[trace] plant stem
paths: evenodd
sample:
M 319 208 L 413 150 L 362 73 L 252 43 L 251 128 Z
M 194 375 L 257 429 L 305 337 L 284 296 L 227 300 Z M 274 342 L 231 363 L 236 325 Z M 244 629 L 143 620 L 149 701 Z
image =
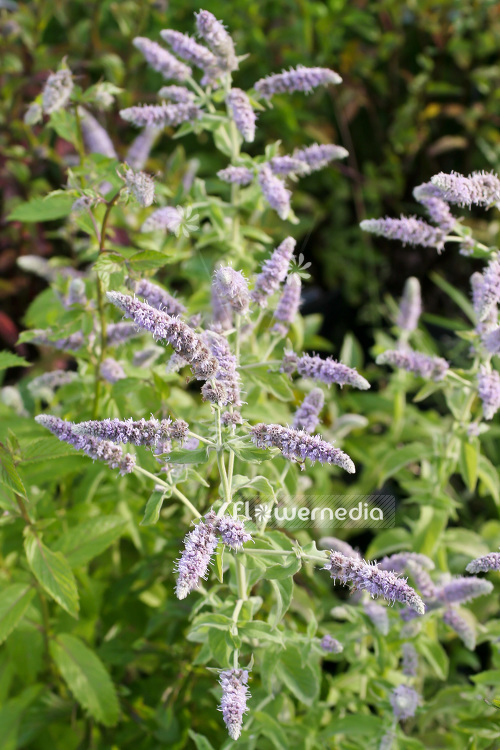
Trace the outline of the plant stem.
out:
M 151 479 L 157 484 L 169 489 L 191 512 L 196 518 L 200 518 L 202 514 L 194 506 L 184 494 L 173 485 L 165 481 L 139 466 L 135 465 L 134 471 L 138 472 Z

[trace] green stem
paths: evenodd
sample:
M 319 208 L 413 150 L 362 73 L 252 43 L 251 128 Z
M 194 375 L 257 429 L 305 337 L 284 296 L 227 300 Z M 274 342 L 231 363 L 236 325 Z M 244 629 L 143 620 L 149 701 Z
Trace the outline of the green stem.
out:
M 157 484 L 169 489 L 191 512 L 196 518 L 200 518 L 202 514 L 194 506 L 184 494 L 173 485 L 156 476 L 148 471 L 137 465 L 136 464 L 134 471 L 142 474 L 153 480 Z

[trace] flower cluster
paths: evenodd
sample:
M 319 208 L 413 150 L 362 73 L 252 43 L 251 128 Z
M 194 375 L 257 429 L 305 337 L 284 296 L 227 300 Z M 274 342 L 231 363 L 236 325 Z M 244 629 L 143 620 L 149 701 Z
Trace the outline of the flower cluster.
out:
M 270 258 L 263 263 L 261 272 L 257 275 L 251 295 L 252 300 L 260 307 L 266 307 L 270 296 L 274 294 L 278 289 L 287 276 L 295 248 L 296 242 L 292 237 L 287 237 L 273 252 Z
M 116 443 L 130 444 L 138 446 L 156 447 L 158 443 L 173 439 L 183 442 L 186 438 L 188 433 L 188 424 L 182 420 L 173 421 L 169 418 L 158 420 L 152 417 L 148 420 L 143 419 L 135 421 L 131 420 L 110 419 L 86 421 L 74 425 L 73 429 L 76 434 L 87 435 Z
M 442 191 L 444 199 L 450 203 L 465 206 L 477 205 L 487 207 L 500 201 L 500 180 L 496 174 L 484 172 L 474 172 L 466 177 L 457 172 L 447 173 L 442 172 L 432 177 L 431 182 Z
M 238 88 L 233 88 L 228 95 L 226 99 L 227 104 L 230 109 L 237 128 L 244 140 L 249 143 L 253 143 L 255 136 L 256 115 L 253 109 L 248 96 L 245 92 Z
M 273 326 L 272 330 L 283 336 L 287 335 L 289 327 L 294 321 L 300 306 L 302 284 L 300 277 L 296 274 L 291 274 L 288 278 L 279 301 L 274 312 L 274 317 L 277 321 Z
M 440 251 L 444 248 L 445 240 L 445 234 L 442 229 L 433 226 L 418 218 L 401 216 L 398 220 L 390 217 L 364 220 L 360 223 L 360 227 L 365 231 L 390 239 L 398 240 L 404 244 L 417 245 L 421 245 L 425 247 L 433 247 Z
M 359 389 L 364 390 L 369 389 L 370 385 L 367 380 L 360 375 L 355 368 L 351 368 L 330 358 L 323 359 L 318 356 L 305 355 L 299 356 L 290 351 L 286 351 L 282 364 L 281 371 L 290 375 L 296 370 L 303 377 L 308 378 L 322 382 L 328 385 L 335 384 L 342 386 L 347 384 Z
M 466 568 L 467 572 L 471 573 L 486 572 L 492 570 L 500 570 L 500 553 L 491 553 L 475 559 L 468 564 Z
M 250 295 L 247 282 L 243 275 L 240 271 L 236 271 L 230 266 L 221 266 L 215 271 L 213 285 L 214 289 L 214 293 L 222 302 L 226 304 L 235 312 L 239 314 L 243 314 L 248 311 L 250 300 Z
M 247 710 L 247 701 L 250 696 L 247 686 L 248 678 L 248 674 L 247 670 L 233 669 L 222 671 L 219 680 L 222 690 L 222 697 L 220 707 L 223 715 L 223 719 L 231 739 L 236 740 L 240 737 L 242 725 L 243 717 Z
M 146 279 L 142 279 L 134 284 L 134 290 L 135 294 L 143 298 L 146 302 L 157 310 L 161 310 L 172 316 L 182 315 L 185 311 L 185 306 L 163 288 Z
M 192 71 L 188 66 L 181 62 L 173 55 L 158 44 L 145 37 L 136 37 L 133 41 L 134 46 L 141 52 L 149 65 L 155 70 L 163 75 L 167 79 L 173 79 L 182 82 L 191 76 Z
M 412 688 L 405 685 L 400 685 L 391 692 L 390 701 L 394 715 L 397 720 L 405 720 L 414 716 L 420 702 L 420 695 Z
M 334 71 L 326 68 L 314 67 L 310 68 L 303 66 L 297 66 L 297 68 L 271 75 L 257 81 L 254 85 L 255 90 L 262 98 L 269 99 L 274 95 L 283 93 L 302 92 L 308 93 L 319 86 L 336 85 L 342 83 L 342 78 Z
M 439 381 L 444 378 L 449 368 L 448 362 L 442 358 L 423 354 L 408 348 L 404 350 L 387 350 L 379 355 L 376 360 L 377 364 L 387 364 L 411 372 L 424 378 Z
M 286 187 L 285 183 L 281 179 L 274 175 L 270 166 L 266 163 L 261 166 L 258 176 L 258 182 L 264 197 L 269 204 L 277 213 L 280 218 L 284 220 L 288 217 L 291 209 L 290 203 L 291 193 Z
M 45 114 L 51 114 L 65 107 L 71 96 L 74 86 L 71 71 L 64 67 L 54 73 L 50 74 L 45 84 L 42 94 L 42 109 Z

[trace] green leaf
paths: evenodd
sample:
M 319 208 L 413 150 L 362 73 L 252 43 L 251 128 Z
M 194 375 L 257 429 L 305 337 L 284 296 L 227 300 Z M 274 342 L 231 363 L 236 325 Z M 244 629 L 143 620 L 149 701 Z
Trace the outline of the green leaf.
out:
M 15 628 L 21 620 L 27 609 L 35 593 L 33 588 L 25 584 L 12 584 L 3 590 L 0 596 L 0 644 L 4 641 Z
M 474 323 L 476 318 L 473 307 L 465 295 L 464 295 L 435 272 L 431 272 L 430 277 L 435 284 L 444 291 L 467 316 L 470 320 L 470 321 Z
M 139 525 L 146 526 L 153 525 L 157 523 L 160 517 L 160 514 L 164 500 L 169 496 L 169 493 L 160 491 L 154 490 L 150 496 L 147 502 L 143 518 Z
M 23 358 L 13 353 L 6 351 L 0 351 L 0 371 L 12 367 L 27 367 L 31 365 Z
M 302 659 L 299 649 L 294 646 L 289 646 L 283 654 L 281 654 L 276 669 L 277 675 L 285 684 L 290 691 L 302 702 L 307 705 L 312 705 L 318 696 L 321 679 L 319 667 L 318 663 L 308 662 L 301 666 Z
M 5 702 L 0 710 L 0 733 L 2 750 L 15 750 L 19 747 L 18 740 L 23 715 L 31 703 L 33 703 L 43 689 L 41 685 L 32 685 L 24 690 L 21 694 Z
M 77 567 L 86 564 L 95 557 L 99 555 L 124 533 L 127 521 L 118 516 L 100 516 L 81 523 L 77 526 L 70 529 L 61 536 L 54 547 L 55 551 L 63 553 L 71 567 Z
M 64 217 L 68 215 L 75 200 L 75 196 L 58 194 L 54 196 L 49 196 L 45 198 L 34 198 L 29 201 L 18 206 L 7 217 L 9 221 L 20 221 L 28 223 L 40 222 L 56 220 Z
M 478 466 L 478 475 L 480 480 L 492 496 L 496 504 L 500 505 L 500 485 L 498 472 L 494 465 L 489 460 L 486 456 L 479 455 Z
M 294 584 L 293 577 L 289 577 L 282 579 L 274 579 L 269 581 L 274 590 L 275 600 L 269 619 L 270 625 L 274 628 L 278 626 L 290 606 L 293 596 L 293 592 Z
M 216 576 L 220 583 L 223 583 L 223 562 L 225 545 L 220 540 L 216 549 L 215 558 L 215 572 Z
M 79 600 L 76 582 L 68 562 L 60 552 L 53 552 L 42 543 L 37 537 L 30 533 L 25 540 L 25 549 L 29 565 L 40 584 L 51 597 L 72 616 L 78 618 Z
M 161 253 L 154 251 L 144 251 L 139 253 L 138 253 L 131 258 L 129 262 L 133 269 L 139 271 L 151 270 L 159 268 L 170 263 L 171 259 L 167 256 Z
M 257 711 L 252 714 L 254 719 L 260 726 L 260 732 L 268 738 L 278 750 L 289 750 L 290 744 L 284 731 L 278 721 L 264 712 Z
M 433 455 L 433 449 L 421 443 L 412 443 L 402 448 L 396 449 L 393 453 L 389 452 L 382 461 L 379 468 L 378 479 L 379 485 L 382 485 L 387 479 L 395 474 L 402 468 L 406 466 L 410 463 L 419 462 L 423 459 Z
M 12 490 L 17 494 L 25 498 L 26 498 L 26 491 L 23 483 L 18 473 L 12 458 L 4 445 L 0 443 L 0 483 Z
M 188 730 L 189 736 L 194 742 L 196 746 L 197 750 L 214 750 L 210 742 L 203 736 L 192 731 L 193 730 Z
M 110 677 L 104 666 L 96 654 L 85 645 L 78 637 L 62 632 L 50 645 L 51 655 L 66 683 L 76 699 L 81 705 L 95 720 L 107 726 L 113 726 L 117 723 L 119 716 L 119 704 L 115 689 Z
M 197 464 L 206 462 L 207 458 L 207 449 L 204 447 L 193 450 L 181 449 L 174 450 L 170 452 L 167 458 L 168 463 L 183 464 Z
M 267 641 L 276 642 L 281 644 L 283 641 L 281 632 L 273 628 L 270 624 L 260 621 L 250 621 L 239 627 L 239 635 L 243 638 L 251 639 L 255 638 L 261 641 Z
M 230 442 L 230 447 L 237 457 L 244 461 L 252 463 L 259 463 L 266 460 L 270 460 L 273 456 L 272 452 L 255 447 L 249 440 L 245 440 L 234 440 Z
M 375 736 L 381 732 L 384 726 L 383 720 L 378 717 L 365 714 L 355 714 L 336 719 L 335 721 L 330 723 L 326 730 L 321 735 L 323 740 L 338 734 L 344 734 L 349 737 L 353 736 L 361 736 L 366 735 Z
M 460 446 L 459 464 L 460 472 L 465 483 L 470 492 L 473 492 L 477 484 L 479 451 L 479 443 L 476 439 L 473 443 L 466 440 L 462 440 Z
M 434 671 L 440 680 L 446 681 L 448 675 L 449 665 L 449 660 L 447 655 L 443 648 L 438 642 L 434 641 L 427 635 L 421 633 L 415 644 L 417 649 Z

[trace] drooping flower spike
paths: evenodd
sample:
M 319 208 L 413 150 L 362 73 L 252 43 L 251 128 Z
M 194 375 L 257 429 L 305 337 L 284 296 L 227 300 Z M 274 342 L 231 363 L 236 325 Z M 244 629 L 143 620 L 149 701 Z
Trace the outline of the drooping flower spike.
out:
M 222 23 L 213 14 L 206 10 L 201 10 L 195 14 L 197 31 L 207 45 L 210 50 L 217 58 L 217 66 L 224 71 L 232 71 L 238 69 L 238 63 L 235 52 L 234 42 Z

